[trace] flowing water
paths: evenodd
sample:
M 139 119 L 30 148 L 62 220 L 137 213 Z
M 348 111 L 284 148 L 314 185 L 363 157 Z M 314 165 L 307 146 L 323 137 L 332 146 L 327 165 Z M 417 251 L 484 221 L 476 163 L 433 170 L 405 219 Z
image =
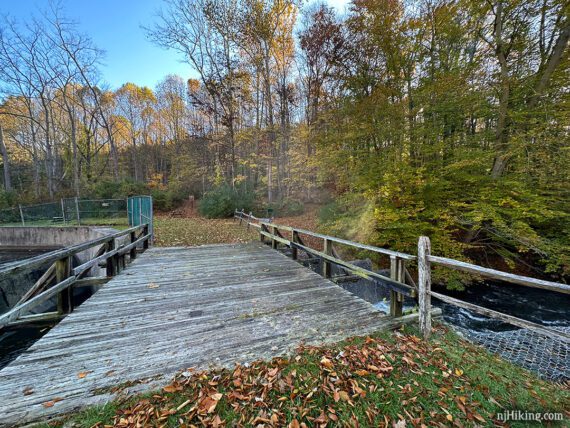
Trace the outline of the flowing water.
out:
M 566 381 L 570 379 L 570 347 L 566 344 L 508 324 L 480 315 L 468 310 L 444 303 L 432 298 L 432 305 L 442 308 L 442 319 L 467 339 L 483 346 L 492 352 L 500 355 L 504 358 L 533 371 L 541 377 L 558 381 Z M 459 292 L 442 291 L 442 293 L 485 308 L 491 309 L 540 324 L 570 334 L 570 295 L 500 282 L 486 282 L 468 286 L 465 291 Z M 364 280 L 340 282 L 343 288 L 368 301 L 381 311 L 389 313 L 389 302 L 390 292 L 387 287 Z M 404 304 L 404 312 L 415 310 L 416 302 L 412 299 L 406 298 Z M 369 260 L 352 262 L 366 269 L 373 269 Z M 310 267 L 320 273 L 320 266 L 316 264 Z M 379 271 L 378 273 L 389 276 L 389 272 Z M 337 269 L 336 275 L 342 273 Z

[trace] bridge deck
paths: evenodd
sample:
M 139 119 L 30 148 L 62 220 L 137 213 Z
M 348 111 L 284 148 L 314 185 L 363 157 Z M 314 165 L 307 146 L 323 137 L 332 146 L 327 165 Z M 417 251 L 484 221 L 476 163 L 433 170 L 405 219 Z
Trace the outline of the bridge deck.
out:
M 276 251 L 256 243 L 237 245 L 217 245 L 189 248 L 153 248 L 142 255 L 121 274 L 114 278 L 13 362 L 0 371 L 0 425 L 18 424 L 59 415 L 87 405 L 105 403 L 117 393 L 116 385 L 131 385 L 130 391 L 154 388 L 166 384 L 175 372 L 189 367 L 206 368 L 211 365 L 225 365 L 278 355 L 291 350 L 301 342 L 312 343 L 335 340 L 393 326 L 394 320 L 379 312 L 371 305 Z

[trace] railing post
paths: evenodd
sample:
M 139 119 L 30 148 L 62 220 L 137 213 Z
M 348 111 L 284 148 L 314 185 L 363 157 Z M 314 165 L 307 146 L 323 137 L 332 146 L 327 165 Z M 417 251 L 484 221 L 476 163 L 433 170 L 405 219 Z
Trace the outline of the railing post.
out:
M 430 239 L 424 236 L 420 236 L 418 244 L 418 275 L 419 307 L 419 327 L 424 339 L 428 339 L 431 332 L 431 267 L 428 257 L 431 253 L 431 248 Z
M 299 241 L 298 232 L 294 230 L 292 230 L 291 242 L 294 243 L 298 243 Z M 298 258 L 298 249 L 294 246 L 292 244 L 291 249 L 292 253 L 291 254 L 293 260 L 297 260 Z
M 250 211 L 249 214 L 247 224 L 247 228 L 249 231 L 251 218 L 252 214 L 252 211 Z
M 137 255 L 137 250 L 135 245 L 130 251 L 130 259 L 131 261 L 135 259 Z M 136 240 L 136 232 L 134 231 L 130 233 L 130 242 L 131 244 L 135 242 Z
M 272 249 L 277 249 L 278 247 L 278 242 L 275 238 L 277 235 L 277 228 L 274 226 L 271 227 L 272 233 L 271 231 L 272 237 L 271 241 L 272 247 Z
M 332 274 L 331 267 L 332 269 L 331 263 L 323 258 L 323 276 L 326 278 L 331 278 Z M 332 241 L 328 239 L 324 239 L 324 245 L 323 252 L 328 255 L 332 255 L 333 251 L 332 246 Z
M 405 270 L 404 261 L 398 257 L 394 256 L 390 256 L 391 266 L 390 273 L 391 271 L 391 278 L 399 282 L 404 282 L 404 276 Z M 394 317 L 398 317 L 402 316 L 403 310 L 403 295 L 391 289 L 390 294 L 390 315 Z
M 106 265 L 106 275 L 107 277 L 111 277 L 115 276 L 117 272 L 116 269 L 115 259 L 112 255 L 111 257 L 107 258 Z M 107 242 L 107 252 L 111 251 L 115 249 L 115 240 L 114 238 Z
M 262 232 L 266 232 L 267 230 L 266 224 L 260 223 L 260 241 L 261 243 L 265 243 L 265 237 Z
M 143 228 L 143 236 L 145 236 L 149 234 L 149 226 L 147 223 Z M 149 239 L 147 239 L 143 241 L 143 250 L 147 250 L 149 247 Z
M 239 224 L 241 225 L 243 220 L 243 216 L 244 210 L 243 208 L 240 213 L 240 222 Z
M 71 285 L 61 291 L 57 295 L 57 311 L 59 315 L 71 312 L 72 308 L 72 290 Z M 56 260 L 55 265 L 56 283 L 59 283 L 69 278 L 71 270 L 71 260 L 70 256 L 67 256 L 57 261 Z

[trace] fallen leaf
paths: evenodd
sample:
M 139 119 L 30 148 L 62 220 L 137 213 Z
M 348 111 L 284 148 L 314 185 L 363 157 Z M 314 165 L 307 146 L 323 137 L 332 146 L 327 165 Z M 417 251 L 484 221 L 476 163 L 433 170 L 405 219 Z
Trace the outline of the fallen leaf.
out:
M 84 378 L 90 373 L 92 373 L 92 371 L 82 371 L 84 372 L 79 372 L 77 375 L 78 378 L 80 379 Z

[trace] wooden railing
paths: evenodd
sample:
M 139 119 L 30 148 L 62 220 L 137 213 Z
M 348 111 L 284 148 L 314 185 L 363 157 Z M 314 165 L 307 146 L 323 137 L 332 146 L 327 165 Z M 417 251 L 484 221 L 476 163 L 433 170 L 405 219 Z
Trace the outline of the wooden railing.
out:
M 0 316 L 0 329 L 3 327 L 32 322 L 57 320 L 74 309 L 73 292 L 73 287 L 102 285 L 126 267 L 127 262 L 136 259 L 138 250 L 143 251 L 148 248 L 151 237 L 148 224 L 143 224 L 87 242 L 57 250 L 18 262 L 7 264 L 0 269 L 0 279 L 10 276 L 27 273 L 52 263 L 44 273 L 16 304 L 13 308 Z M 27 315 L 32 309 L 57 295 L 57 311 L 38 314 Z M 72 259 L 76 254 L 99 247 L 93 257 L 89 260 L 76 267 L 72 267 Z M 102 265 L 106 268 L 106 276 L 84 277 L 94 268 Z M 118 238 L 129 236 L 127 243 L 118 244 Z
M 293 259 L 297 259 L 299 250 L 303 251 L 322 261 L 322 275 L 326 278 L 332 278 L 332 264 L 336 265 L 356 276 L 376 283 L 380 283 L 390 289 L 390 315 L 395 316 L 401 316 L 403 311 L 403 304 L 404 296 L 417 297 L 417 291 L 413 280 L 406 268 L 406 262 L 415 260 L 415 256 L 317 233 L 303 229 L 277 224 L 268 219 L 262 219 L 241 211 L 236 210 L 234 216 L 241 224 L 245 222 L 247 226 L 259 229 L 260 238 L 262 242 L 268 241 L 275 250 L 281 245 L 290 248 Z M 389 257 L 390 261 L 390 277 L 360 267 L 341 259 L 334 245 L 342 245 L 372 252 Z M 304 237 L 311 237 L 322 241 L 323 251 L 316 250 L 304 242 Z
M 274 249 L 281 244 L 291 249 L 293 258 L 297 259 L 297 251 L 302 250 L 323 260 L 323 276 L 331 278 L 331 263 L 340 266 L 360 277 L 376 282 L 380 282 L 391 289 L 390 314 L 395 317 L 402 314 L 403 295 L 417 298 L 419 305 L 419 324 L 422 335 L 427 339 L 431 331 L 431 317 L 433 313 L 431 302 L 432 297 L 449 304 L 469 310 L 478 314 L 508 323 L 570 344 L 570 335 L 526 320 L 466 302 L 431 290 L 431 265 L 435 264 L 492 279 L 529 287 L 570 294 L 570 285 L 532 278 L 499 271 L 452 259 L 432 255 L 429 237 L 419 237 L 417 257 L 412 255 L 358 243 L 301 229 L 275 224 L 265 219 L 260 219 L 250 214 L 235 210 L 234 217 L 259 230 L 261 242 L 268 239 Z M 390 278 L 354 265 L 339 258 L 332 244 L 340 244 L 389 256 L 391 261 L 391 273 Z M 304 244 L 301 234 L 323 240 L 323 251 L 318 251 Z M 406 262 L 417 260 L 418 280 L 416 285 L 406 268 Z M 287 239 L 281 231 L 290 233 Z
M 435 264 L 481 276 L 482 277 L 530 287 L 553 291 L 570 295 L 570 285 L 553 282 L 517 275 L 483 267 L 468 263 L 442 257 L 431 255 L 431 246 L 429 238 L 421 236 L 418 243 L 418 273 L 419 305 L 419 316 L 420 330 L 425 338 L 429 337 L 431 330 L 431 317 L 430 313 L 431 303 L 431 297 L 455 306 L 463 308 L 484 316 L 500 320 L 518 327 L 527 329 L 548 337 L 556 339 L 566 343 L 570 343 L 570 335 L 526 320 L 466 302 L 431 290 L 431 265 Z

